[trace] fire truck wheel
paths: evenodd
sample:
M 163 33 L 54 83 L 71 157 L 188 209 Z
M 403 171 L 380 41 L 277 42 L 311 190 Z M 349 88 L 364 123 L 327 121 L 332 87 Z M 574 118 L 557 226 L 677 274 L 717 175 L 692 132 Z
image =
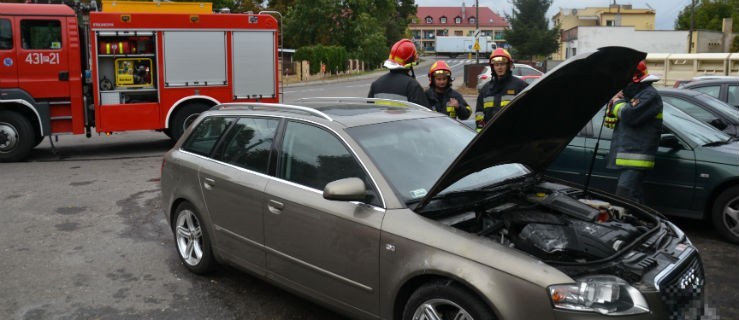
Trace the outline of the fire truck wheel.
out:
M 184 106 L 179 110 L 175 114 L 169 129 L 170 137 L 175 141 L 177 141 L 185 131 L 190 124 L 194 121 L 201 112 L 208 110 L 210 106 L 204 103 L 198 102 L 193 102 Z
M 16 112 L 4 110 L 0 110 L 0 162 L 13 162 L 20 161 L 26 158 L 34 146 L 36 139 L 32 126 L 28 119 Z

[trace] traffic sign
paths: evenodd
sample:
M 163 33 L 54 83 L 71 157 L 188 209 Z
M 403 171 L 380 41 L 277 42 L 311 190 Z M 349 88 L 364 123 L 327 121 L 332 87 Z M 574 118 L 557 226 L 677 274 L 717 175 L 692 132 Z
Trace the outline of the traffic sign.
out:
M 475 30 L 473 35 L 475 39 L 478 39 L 480 35 L 480 31 L 481 30 L 477 29 Z
M 479 41 L 476 39 L 473 47 L 474 51 L 480 51 L 480 48 Z

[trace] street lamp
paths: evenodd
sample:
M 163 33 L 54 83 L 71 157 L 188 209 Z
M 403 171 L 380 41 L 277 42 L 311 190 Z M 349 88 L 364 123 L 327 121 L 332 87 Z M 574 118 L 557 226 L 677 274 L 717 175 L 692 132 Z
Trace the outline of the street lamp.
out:
M 475 7 L 476 11 L 475 16 L 475 22 L 476 32 L 479 32 L 479 2 L 480 1 L 476 0 L 475 3 Z M 476 64 L 479 64 L 479 33 L 478 34 L 478 38 L 475 39 L 475 42 L 478 44 L 476 52 Z

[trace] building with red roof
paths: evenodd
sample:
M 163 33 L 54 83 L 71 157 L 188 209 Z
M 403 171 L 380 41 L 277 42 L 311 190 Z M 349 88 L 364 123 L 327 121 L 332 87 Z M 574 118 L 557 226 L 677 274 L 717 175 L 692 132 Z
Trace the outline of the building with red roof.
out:
M 479 7 L 479 12 L 475 6 L 466 6 L 463 1 L 461 6 L 453 7 L 425 7 L 419 6 L 417 9 L 416 19 L 408 26 L 411 32 L 413 39 L 423 51 L 434 51 L 435 41 L 436 36 L 472 36 L 476 28 L 476 24 L 479 24 L 480 36 L 490 37 L 499 46 L 503 46 L 506 42 L 502 31 L 510 26 L 507 21 L 488 7 Z M 476 16 L 479 14 L 479 22 Z

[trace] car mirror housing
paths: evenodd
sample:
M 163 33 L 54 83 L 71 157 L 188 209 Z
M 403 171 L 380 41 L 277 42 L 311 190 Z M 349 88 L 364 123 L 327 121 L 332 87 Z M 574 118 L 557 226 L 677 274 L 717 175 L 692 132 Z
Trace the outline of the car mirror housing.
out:
M 672 149 L 681 149 L 682 145 L 674 134 L 662 134 L 660 138 L 659 145 L 659 146 L 664 147 L 666 147 Z
M 366 188 L 363 180 L 355 177 L 351 177 L 333 181 L 327 184 L 324 188 L 323 193 L 323 197 L 328 200 L 349 201 L 365 201 L 367 198 Z

